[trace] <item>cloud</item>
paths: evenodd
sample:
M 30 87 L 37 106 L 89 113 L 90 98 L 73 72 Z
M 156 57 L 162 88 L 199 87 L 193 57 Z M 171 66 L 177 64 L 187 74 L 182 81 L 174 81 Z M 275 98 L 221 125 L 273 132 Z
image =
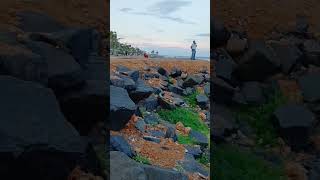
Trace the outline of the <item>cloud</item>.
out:
M 130 8 L 123 8 L 119 10 L 122 12 L 130 12 L 134 9 Z
M 203 37 L 210 37 L 210 33 L 199 33 L 201 34 L 197 34 L 196 36 Z
M 170 20 L 173 21 L 184 24 L 196 24 L 194 22 L 188 21 L 181 18 L 169 16 L 158 16 L 159 18 L 164 19 Z
M 167 15 L 179 10 L 181 8 L 187 6 L 191 4 L 191 1 L 187 1 L 173 0 L 163 0 L 165 1 L 158 2 L 150 7 L 148 9 L 149 12 L 155 13 L 161 15 Z
M 165 0 L 157 3 L 151 6 L 144 12 L 139 12 L 135 11 L 131 8 L 123 8 L 119 10 L 125 13 L 128 13 L 136 15 L 151 16 L 158 18 L 172 21 L 183 24 L 196 24 L 196 23 L 189 21 L 186 20 L 179 17 L 176 17 L 169 14 L 173 14 L 172 13 L 177 11 L 181 8 L 185 6 L 187 6 L 191 4 L 191 1 L 170 0 L 169 0 Z

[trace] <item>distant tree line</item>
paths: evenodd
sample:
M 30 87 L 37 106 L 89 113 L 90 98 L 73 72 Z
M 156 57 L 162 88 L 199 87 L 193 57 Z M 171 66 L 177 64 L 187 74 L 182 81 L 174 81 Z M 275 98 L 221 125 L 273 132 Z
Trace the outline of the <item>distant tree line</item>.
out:
M 110 53 L 111 55 L 120 56 L 139 56 L 144 54 L 146 52 L 138 48 L 132 47 L 131 45 L 124 43 L 119 42 L 120 38 L 118 38 L 117 33 L 114 31 L 110 31 Z

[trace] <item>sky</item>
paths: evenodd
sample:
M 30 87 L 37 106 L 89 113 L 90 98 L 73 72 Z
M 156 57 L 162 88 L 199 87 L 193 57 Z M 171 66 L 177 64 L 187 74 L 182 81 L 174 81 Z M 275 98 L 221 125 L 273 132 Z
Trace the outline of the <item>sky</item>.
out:
M 140 48 L 149 52 L 152 50 L 158 51 L 159 55 L 176 56 L 191 56 L 191 51 L 190 47 L 194 39 L 197 43 L 198 46 L 197 51 L 197 57 L 209 57 L 210 47 L 210 0 L 110 0 L 110 11 L 110 29 L 117 32 L 120 42 L 127 43 Z

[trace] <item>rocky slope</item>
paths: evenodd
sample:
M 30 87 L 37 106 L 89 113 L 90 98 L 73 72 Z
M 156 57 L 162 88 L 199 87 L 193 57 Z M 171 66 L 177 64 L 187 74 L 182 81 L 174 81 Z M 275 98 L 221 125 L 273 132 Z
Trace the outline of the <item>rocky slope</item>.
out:
M 258 173 L 260 179 L 319 179 L 319 149 L 318 145 L 319 127 L 319 111 L 320 55 L 320 41 L 316 34 L 309 29 L 315 24 L 309 24 L 306 19 L 297 18 L 293 27 L 283 31 L 275 30 L 268 35 L 264 40 L 256 40 L 249 35 L 253 32 L 257 33 L 262 26 L 256 26 L 256 29 L 251 28 L 247 35 L 241 31 L 232 30 L 215 21 L 211 30 L 216 33 L 212 36 L 214 49 L 212 54 L 215 62 L 215 74 L 211 81 L 214 102 L 211 138 L 216 147 L 216 152 L 213 158 L 217 169 L 213 169 L 213 177 L 219 179 L 236 177 L 240 179 L 254 179 Z M 225 172 L 225 167 L 231 167 L 231 171 Z M 247 173 L 241 173 L 244 166 Z M 255 160 L 247 161 L 248 157 Z M 264 1 L 259 3 L 264 4 Z
M 104 31 L 108 17 L 106 13 L 107 5 L 104 1 L 53 1 L 21 0 L 11 1 L 5 0 L 0 2 L 0 17 L 1 21 L 0 28 L 0 85 L 6 88 L 1 88 L 1 117 L 0 174 L 3 179 L 21 179 L 21 176 L 30 179 L 80 179 L 84 178 L 101 179 L 106 176 L 104 159 L 105 153 L 106 131 L 104 124 L 108 116 L 106 109 L 107 103 L 106 61 L 102 54 Z
M 24 11 L 30 11 L 34 12 L 43 13 L 51 17 L 56 20 L 59 24 L 67 26 L 76 27 L 87 27 L 94 28 L 100 32 L 102 37 L 106 37 L 106 33 L 110 30 L 106 28 L 108 28 L 109 20 L 109 4 L 107 1 L 95 0 L 91 1 L 87 0 L 68 1 L 62 0 L 47 0 L 43 1 L 35 0 L 2 0 L 0 8 L 0 31 L 6 31 L 18 33 L 20 34 L 25 32 L 21 23 L 21 18 L 18 14 Z M 105 39 L 102 39 L 101 45 L 105 47 L 108 45 Z M 106 55 L 106 48 L 102 48 L 101 50 Z M 51 27 L 47 27 L 48 29 Z
M 136 179 L 209 179 L 209 159 L 210 155 L 209 148 L 209 128 L 210 124 L 209 119 L 209 103 L 210 89 L 208 69 L 209 69 L 209 62 L 200 61 L 148 60 L 135 60 L 111 60 L 111 85 L 110 89 L 111 117 L 111 127 L 110 148 L 112 156 L 110 158 L 111 178 Z

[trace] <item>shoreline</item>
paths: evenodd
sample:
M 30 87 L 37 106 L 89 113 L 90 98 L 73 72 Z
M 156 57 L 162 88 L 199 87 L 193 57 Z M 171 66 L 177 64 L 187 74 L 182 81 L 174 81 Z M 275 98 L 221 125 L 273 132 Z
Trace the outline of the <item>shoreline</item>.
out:
M 123 59 L 130 60 L 134 59 L 137 60 L 166 60 L 183 61 L 203 61 L 210 62 L 210 58 L 208 59 L 201 58 L 194 60 L 192 60 L 188 58 L 182 58 L 166 57 L 162 57 L 150 58 L 150 57 L 147 59 L 142 56 L 110 56 L 110 60 L 125 60 Z

